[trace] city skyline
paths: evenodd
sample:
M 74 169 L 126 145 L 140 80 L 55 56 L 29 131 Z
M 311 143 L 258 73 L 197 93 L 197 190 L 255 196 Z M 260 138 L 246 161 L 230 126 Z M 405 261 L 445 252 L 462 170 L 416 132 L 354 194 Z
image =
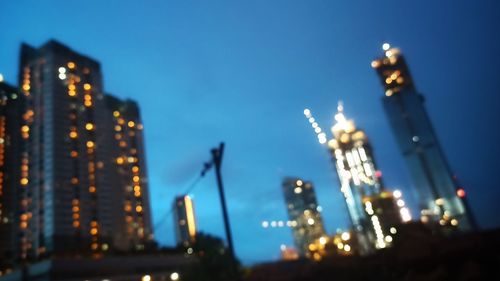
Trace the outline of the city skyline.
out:
M 401 26 L 390 25 L 394 20 L 380 19 L 381 23 L 377 24 L 370 8 L 377 10 L 392 8 L 391 3 L 376 7 L 340 6 L 336 4 L 316 4 L 308 8 L 296 3 L 284 8 L 271 5 L 270 10 L 284 12 L 279 17 L 285 24 L 274 21 L 263 5 L 247 3 L 228 7 L 210 6 L 210 17 L 200 8 L 190 12 L 192 23 L 177 14 L 187 13 L 185 5 L 161 6 L 171 17 L 163 22 L 163 15 L 148 8 L 145 12 L 152 15 L 144 24 L 133 20 L 131 25 L 105 24 L 105 14 L 98 14 L 96 23 L 77 22 L 70 27 L 60 24 L 60 19 L 38 3 L 32 12 L 25 3 L 16 7 L 6 4 L 1 14 L 0 72 L 11 85 L 16 80 L 18 51 L 21 41 L 37 46 L 51 38 L 56 38 L 76 50 L 99 60 L 105 70 L 105 88 L 114 93 L 137 100 L 143 109 L 154 223 L 169 209 L 173 196 L 184 191 L 209 157 L 209 149 L 222 140 L 227 143 L 226 163 L 223 169 L 237 255 L 247 263 L 279 258 L 279 244 L 292 244 L 289 229 L 261 230 L 261 220 L 287 217 L 280 192 L 280 182 L 283 175 L 292 174 L 312 180 L 315 184 L 328 234 L 347 226 L 347 217 L 330 160 L 316 141 L 302 115 L 303 108 L 311 107 L 322 123 L 330 124 L 338 98 L 346 101 L 346 109 L 370 135 L 386 184 L 392 188 L 401 188 L 410 203 L 416 201 L 410 193 L 412 185 L 380 103 L 380 85 L 369 63 L 379 55 L 381 44 L 387 41 L 403 49 L 420 89 L 426 96 L 428 109 L 451 166 L 466 189 L 474 212 L 481 226 L 497 227 L 500 223 L 494 216 L 496 191 L 494 181 L 483 176 L 494 172 L 491 151 L 477 142 L 476 135 L 487 135 L 493 130 L 493 144 L 498 137 L 487 120 L 498 120 L 497 97 L 492 96 L 498 85 L 494 74 L 498 61 L 493 50 L 498 50 L 498 41 L 488 39 L 497 21 L 490 12 L 478 20 L 477 13 L 488 9 L 487 5 L 454 7 L 455 14 L 445 15 L 448 7 L 444 4 L 424 17 L 423 35 L 414 33 L 404 21 L 410 10 L 395 6 Z M 210 208 L 218 202 L 214 179 L 209 173 L 193 192 L 196 202 L 200 229 L 223 237 L 220 209 Z M 172 222 L 166 222 L 154 233 L 163 245 L 173 245 Z M 371 28 L 348 19 L 340 11 L 367 13 L 367 21 L 375 24 Z M 262 250 L 244 243 L 254 237 L 267 238 Z M 244 16 L 246 7 L 259 11 L 263 23 Z M 109 31 L 110 38 L 99 36 L 91 30 L 99 24 Z M 8 25 L 27 11 L 29 24 Z M 125 33 L 145 30 L 141 40 L 126 38 Z M 113 11 L 121 16 L 133 11 L 133 6 L 125 5 Z M 261 43 L 251 32 L 268 29 L 257 37 L 264 39 L 263 49 L 251 49 Z M 470 13 L 479 21 L 462 23 L 459 16 Z M 241 17 L 241 22 L 232 16 L 215 17 L 228 9 Z M 422 16 L 427 10 L 415 4 L 413 17 Z M 434 28 L 443 15 L 451 24 Z M 262 207 L 255 211 L 250 204 L 262 199 Z M 228 39 L 213 40 L 209 36 L 222 34 Z M 166 26 L 165 34 L 158 27 L 149 30 L 145 26 Z M 341 27 L 349 24 L 354 26 L 347 34 Z M 92 12 L 92 8 L 85 9 L 66 14 Z M 231 23 L 240 23 L 234 31 L 229 30 Z M 36 17 L 33 11 L 46 11 Z M 193 31 L 189 38 L 183 34 Z

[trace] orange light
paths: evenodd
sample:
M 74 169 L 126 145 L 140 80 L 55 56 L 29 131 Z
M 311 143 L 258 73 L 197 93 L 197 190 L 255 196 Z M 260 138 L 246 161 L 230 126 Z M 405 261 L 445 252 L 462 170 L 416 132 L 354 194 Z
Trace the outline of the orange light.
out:
M 90 233 L 92 235 L 96 235 L 98 232 L 97 228 L 91 228 Z
M 21 127 L 21 131 L 25 133 L 29 132 L 30 128 L 29 130 L 29 126 L 25 125 Z
M 77 132 L 73 131 L 69 133 L 70 138 L 77 138 L 78 135 Z
M 22 178 L 20 181 L 21 185 L 27 185 L 29 181 L 28 180 L 27 178 Z
M 76 151 L 71 151 L 70 155 L 72 155 L 70 156 L 74 158 L 78 156 L 78 152 Z
M 94 127 L 92 123 L 87 123 L 85 127 L 86 127 L 86 129 L 90 131 L 90 129 L 91 131 Z
M 132 128 L 133 127 L 135 126 L 135 122 L 131 121 L 129 121 L 128 124 L 128 126 Z
M 138 205 L 137 207 L 136 205 L 136 212 L 140 213 L 141 211 L 142 213 L 142 206 Z
M 68 68 L 70 69 L 74 69 L 76 66 L 76 64 L 75 63 L 70 61 L 70 62 L 67 63 Z
M 90 186 L 89 188 L 89 192 L 92 193 L 96 192 L 96 188 L 94 186 Z
M 94 146 L 94 142 L 90 141 L 86 141 L 88 142 L 86 144 L 87 148 L 93 148 Z
M 86 83 L 84 85 L 84 89 L 86 90 L 90 90 L 92 88 L 90 84 Z
M 118 157 L 116 160 L 116 163 L 120 165 L 123 164 L 124 161 L 122 157 Z
M 464 198 L 466 195 L 466 193 L 464 189 L 463 188 L 459 188 L 457 191 L 457 196 L 461 198 Z
M 194 209 L 192 201 L 190 197 L 189 196 L 185 196 L 184 199 L 186 212 L 188 228 L 189 236 L 190 234 L 191 238 L 194 238 L 196 234 L 196 225 L 194 215 Z

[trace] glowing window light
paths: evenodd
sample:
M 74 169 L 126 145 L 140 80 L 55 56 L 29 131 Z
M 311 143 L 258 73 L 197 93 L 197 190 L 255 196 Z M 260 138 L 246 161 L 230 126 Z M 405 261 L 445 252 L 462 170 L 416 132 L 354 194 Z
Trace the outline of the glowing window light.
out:
M 184 199 L 186 211 L 187 222 L 188 226 L 188 230 L 190 237 L 194 238 L 196 234 L 196 226 L 194 214 L 194 210 L 192 200 L 189 196 L 185 196 Z

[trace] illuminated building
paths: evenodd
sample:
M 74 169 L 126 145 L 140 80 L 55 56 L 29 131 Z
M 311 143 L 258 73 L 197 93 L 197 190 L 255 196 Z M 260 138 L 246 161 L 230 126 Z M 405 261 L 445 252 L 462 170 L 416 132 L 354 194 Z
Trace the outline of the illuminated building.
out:
M 281 259 L 284 260 L 288 261 L 295 260 L 299 259 L 299 254 L 298 256 L 297 250 L 292 247 L 287 247 L 286 245 L 282 245 L 280 246 L 281 254 Z
M 143 126 L 139 108 L 136 102 L 128 99 L 124 101 L 106 93 L 105 98 L 108 115 L 111 119 L 110 123 L 107 127 L 112 133 L 111 143 L 108 146 L 107 152 L 111 153 L 113 171 L 110 171 L 118 178 L 115 182 L 123 194 L 122 206 L 124 214 L 124 220 L 120 220 L 124 223 L 125 235 L 120 235 L 121 242 L 130 245 L 138 249 L 142 249 L 153 237 L 151 222 L 151 214 L 149 200 L 149 191 L 146 170 L 146 164 L 144 142 Z
M 376 241 L 375 245 L 379 248 L 384 248 L 392 244 L 393 238 L 402 222 L 406 223 L 411 220 L 411 215 L 402 197 L 401 191 L 397 190 L 393 192 L 381 191 L 380 193 L 370 196 L 363 197 L 363 203 L 365 214 L 369 219 L 373 226 L 373 230 L 375 234 Z
M 346 118 L 343 112 L 343 105 L 339 103 L 335 117 L 335 124 L 330 128 L 334 138 L 327 142 L 327 135 L 319 126 L 309 109 L 303 110 L 305 115 L 317 135 L 320 144 L 327 144 L 331 156 L 335 165 L 338 176 L 355 236 L 359 254 L 363 255 L 370 254 L 373 250 L 387 247 L 390 243 L 383 239 L 389 232 L 383 229 L 381 225 L 394 225 L 411 220 L 408 208 L 403 206 L 399 209 L 394 209 L 394 200 L 385 201 L 390 193 L 386 191 L 382 182 L 381 173 L 376 167 L 371 146 L 364 131 L 356 128 L 354 121 Z M 380 204 L 376 209 L 376 213 L 370 208 L 371 200 Z M 397 191 L 399 201 L 404 202 L 401 198 L 401 192 Z
M 196 238 L 197 229 L 194 210 L 194 205 L 192 200 L 190 196 L 186 195 L 184 196 L 179 196 L 175 198 L 173 207 L 174 211 L 174 228 L 175 230 L 177 243 L 186 247 L 190 245 L 195 242 Z
M 325 232 L 320 212 L 321 208 L 317 203 L 316 197 L 312 183 L 304 181 L 298 178 L 287 177 L 283 180 L 282 185 L 289 218 L 293 223 L 292 231 L 295 245 L 300 256 L 307 256 L 308 250 L 308 245 L 313 241 L 324 235 Z
M 353 231 L 343 231 L 345 232 L 340 232 L 332 236 L 323 236 L 317 239 L 310 243 L 308 247 L 309 255 L 313 260 L 318 261 L 324 259 L 325 257 L 342 256 L 350 256 L 355 255 L 359 253 L 359 247 L 357 239 L 358 235 L 354 235 Z
M 341 187 L 341 190 L 344 196 L 353 228 L 356 233 L 360 246 L 360 254 L 367 254 L 373 250 L 375 238 L 374 225 L 365 214 L 364 207 L 362 201 L 365 196 L 372 196 L 378 194 L 382 191 L 382 185 L 380 172 L 376 169 L 371 147 L 364 131 L 356 128 L 354 121 L 346 119 L 343 113 L 343 106 L 339 104 L 337 113 L 334 118 L 336 122 L 331 129 L 334 138 L 328 142 L 328 146 L 335 164 Z M 383 248 L 383 245 L 377 245 L 378 248 Z
M 150 239 L 149 206 L 143 162 L 142 133 L 136 133 L 132 128 L 143 129 L 137 115 L 127 116 L 126 140 L 136 144 L 134 155 L 134 146 L 127 143 L 122 147 L 114 140 L 113 115 L 103 93 L 101 68 L 99 63 L 93 59 L 80 54 L 55 41 L 50 41 L 37 49 L 23 43 L 21 49 L 19 81 L 20 93 L 26 100 L 20 126 L 21 137 L 26 143 L 26 153 L 21 153 L 20 158 L 21 177 L 19 182 L 22 190 L 26 192 L 16 219 L 21 221 L 18 228 L 23 233 L 19 246 L 21 259 L 39 258 L 48 255 L 87 254 L 100 255 L 111 249 L 125 250 L 131 247 L 142 248 L 141 236 Z M 130 186 L 121 180 L 129 175 L 115 166 L 118 147 L 130 149 L 126 161 L 133 172 L 131 180 L 141 186 L 141 195 L 131 200 L 134 214 L 132 221 L 136 227 L 130 236 L 126 225 L 129 219 L 125 210 L 129 206 L 127 199 L 130 194 Z M 144 224 L 136 217 L 143 217 Z M 140 137 L 133 137 L 134 132 Z
M 24 96 L 19 94 L 16 88 L 4 83 L 0 79 L 0 258 L 0 275 L 13 268 L 17 260 L 22 260 L 22 254 L 26 258 L 28 254 L 27 249 L 21 252 L 20 248 L 25 241 L 28 229 L 23 227 L 30 218 L 30 214 L 25 214 L 25 203 L 29 194 L 27 189 L 23 187 L 22 183 L 26 170 L 26 165 L 21 163 L 21 156 L 26 154 L 27 150 L 27 144 L 21 135 L 25 134 L 21 130 L 26 120 L 32 117 L 29 112 L 25 112 L 26 101 Z
M 405 159 L 419 197 L 421 212 L 421 221 L 447 227 L 439 227 L 443 231 L 455 229 L 462 231 L 468 231 L 474 224 L 473 219 L 467 207 L 464 190 L 458 186 L 454 179 L 439 143 L 424 105 L 424 98 L 416 89 L 405 60 L 398 48 L 392 48 L 386 42 L 383 46 L 386 55 L 373 61 L 371 65 L 376 71 L 382 83 L 385 93 L 383 99 L 383 104 L 394 134 Z

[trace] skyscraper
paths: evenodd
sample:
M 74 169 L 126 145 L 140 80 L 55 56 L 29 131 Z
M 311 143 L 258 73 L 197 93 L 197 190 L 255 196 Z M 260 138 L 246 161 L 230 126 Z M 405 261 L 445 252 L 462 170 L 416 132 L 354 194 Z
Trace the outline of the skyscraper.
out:
M 190 245 L 195 242 L 197 229 L 194 210 L 194 205 L 192 200 L 190 196 L 186 195 L 183 196 L 179 196 L 174 199 L 173 207 L 174 211 L 174 226 L 176 237 L 177 244 L 186 247 Z
M 25 231 L 18 231 L 18 226 L 24 226 L 25 221 L 28 220 L 28 216 L 16 216 L 22 211 L 27 190 L 21 188 L 21 176 L 25 174 L 26 164 L 21 162 L 21 157 L 26 151 L 26 143 L 22 137 L 24 134 L 21 129 L 25 120 L 33 117 L 29 112 L 25 113 L 25 101 L 24 96 L 18 94 L 17 89 L 7 84 L 0 81 L 0 258 L 0 272 L 10 269 L 14 266 L 17 260 L 21 259 L 21 253 L 18 249 L 20 243 L 24 238 Z
M 19 256 L 37 258 L 44 254 L 101 253 L 111 248 L 127 249 L 132 244 L 141 246 L 140 237 L 150 238 L 149 212 L 143 155 L 138 111 L 126 116 L 127 124 L 122 124 L 125 144 L 115 141 L 113 122 L 114 114 L 110 109 L 114 104 L 106 103 L 102 85 L 102 77 L 99 63 L 93 59 L 80 54 L 55 41 L 49 41 L 38 49 L 24 44 L 21 48 L 19 84 L 26 103 L 21 126 L 21 137 L 27 143 L 25 152 L 20 155 L 21 169 L 20 187 L 25 193 L 18 216 L 21 221 L 20 228 L 22 235 Z M 116 165 L 118 156 L 116 146 L 127 151 L 126 159 L 131 172 L 118 169 Z M 140 185 L 139 195 L 130 200 L 130 189 Z M 128 208 L 134 208 L 134 216 L 129 218 Z M 131 182 L 125 183 L 125 177 L 131 177 Z M 127 227 L 132 224 L 134 228 L 130 233 Z
M 356 128 L 354 121 L 346 119 L 343 113 L 343 106 L 339 104 L 335 118 L 336 122 L 331 129 L 334 138 L 327 143 L 334 161 L 341 186 L 341 190 L 345 198 L 347 207 L 352 224 L 357 236 L 360 248 L 360 253 L 365 254 L 371 252 L 374 246 L 381 248 L 385 247 L 384 240 L 376 239 L 374 228 L 368 217 L 365 213 L 363 202 L 363 198 L 367 196 L 373 196 L 379 194 L 382 189 L 382 185 L 380 172 L 376 169 L 371 147 L 366 135 L 363 130 Z
M 136 102 L 128 99 L 124 101 L 108 94 L 104 96 L 111 121 L 111 126 L 107 126 L 113 133 L 113 137 L 110 144 L 106 144 L 107 149 L 106 151 L 113 160 L 111 165 L 113 168 L 111 172 L 116 177 L 114 181 L 119 187 L 120 191 L 123 196 L 121 203 L 116 210 L 123 210 L 125 213 L 124 228 L 125 226 L 125 235 L 120 235 L 121 242 L 126 244 L 126 248 L 135 247 L 137 250 L 143 248 L 153 237 L 149 199 L 148 195 L 149 191 L 146 170 L 146 164 L 144 143 L 143 128 L 139 107 Z M 120 212 L 116 215 L 120 216 Z
M 469 230 L 474 224 L 471 215 L 466 206 L 464 190 L 459 187 L 454 179 L 439 143 L 424 105 L 424 98 L 416 89 L 405 60 L 398 48 L 392 48 L 386 42 L 383 46 L 386 55 L 373 61 L 371 65 L 376 71 L 380 79 L 386 95 L 382 98 L 384 107 L 390 122 L 392 129 L 406 162 L 419 197 L 421 212 L 421 220 L 436 225 L 441 225 L 440 229 L 444 231 L 456 229 L 463 231 Z
M 317 203 L 316 197 L 312 183 L 304 181 L 298 178 L 287 177 L 283 180 L 282 185 L 284 195 L 288 213 L 289 220 L 293 222 L 294 227 L 292 229 L 294 241 L 300 256 L 307 256 L 309 244 L 314 242 L 317 239 L 325 235 L 325 232 L 320 212 L 320 207 Z

